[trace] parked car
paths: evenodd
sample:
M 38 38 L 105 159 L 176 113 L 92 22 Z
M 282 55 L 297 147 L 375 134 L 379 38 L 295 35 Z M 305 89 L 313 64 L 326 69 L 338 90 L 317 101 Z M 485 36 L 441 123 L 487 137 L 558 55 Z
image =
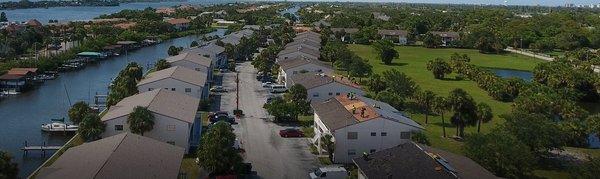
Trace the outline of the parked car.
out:
M 341 166 L 324 166 L 326 167 L 321 167 L 309 173 L 309 177 L 312 179 L 344 179 L 348 177 L 348 174 L 346 169 Z
M 214 86 L 210 88 L 210 91 L 213 92 L 227 92 L 227 91 L 224 87 L 220 86 Z
M 270 89 L 270 92 L 273 93 L 282 93 L 287 91 L 287 88 L 283 85 L 272 85 Z
M 282 137 L 286 137 L 284 138 L 291 137 L 302 137 L 304 136 L 303 132 L 297 129 L 293 128 L 286 128 L 288 129 L 280 130 L 279 135 Z
M 266 88 L 270 88 L 273 84 L 272 82 L 263 82 L 262 85 L 262 87 Z
M 218 111 L 220 112 L 210 113 L 208 116 L 209 120 L 211 123 L 215 123 L 219 121 L 223 121 L 227 122 L 231 124 L 237 124 L 234 117 L 230 116 L 228 112 L 226 111 Z

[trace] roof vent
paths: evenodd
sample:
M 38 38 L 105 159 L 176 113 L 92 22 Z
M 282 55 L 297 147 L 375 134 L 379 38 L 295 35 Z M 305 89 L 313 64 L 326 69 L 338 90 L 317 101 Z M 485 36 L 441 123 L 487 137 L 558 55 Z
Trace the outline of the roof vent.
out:
M 368 161 L 370 160 L 369 154 L 367 152 L 363 152 L 362 156 L 363 158 L 363 160 Z

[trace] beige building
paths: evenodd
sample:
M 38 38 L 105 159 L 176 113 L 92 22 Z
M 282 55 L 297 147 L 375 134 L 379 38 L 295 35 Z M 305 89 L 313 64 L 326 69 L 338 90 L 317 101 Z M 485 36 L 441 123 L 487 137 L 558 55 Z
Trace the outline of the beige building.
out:
M 319 102 L 327 100 L 334 97 L 342 95 L 348 93 L 353 93 L 359 95 L 364 95 L 365 93 L 362 89 L 358 84 L 352 82 L 346 78 L 341 76 L 336 76 L 328 74 L 320 73 L 309 72 L 307 73 L 301 73 L 293 75 L 287 79 L 285 84 L 288 89 L 295 84 L 299 84 L 303 86 L 307 89 L 307 98 L 313 102 Z
M 206 78 L 206 73 L 204 73 L 183 67 L 178 66 L 174 66 L 163 70 L 157 71 L 150 73 L 146 76 L 139 82 L 138 81 L 137 87 L 139 92 L 151 91 L 155 89 L 163 89 L 177 92 L 201 99 L 207 99 L 209 94 L 208 90 L 208 86 Z

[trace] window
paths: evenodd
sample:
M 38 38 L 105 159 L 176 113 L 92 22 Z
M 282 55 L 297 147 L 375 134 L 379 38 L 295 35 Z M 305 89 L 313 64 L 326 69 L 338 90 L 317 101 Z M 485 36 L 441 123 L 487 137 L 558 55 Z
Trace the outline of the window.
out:
M 176 88 L 171 88 L 171 91 L 176 91 Z
M 357 139 L 358 137 L 358 133 L 356 132 L 348 132 L 347 137 L 347 139 Z
M 356 155 L 356 150 L 352 149 L 349 149 L 348 151 L 348 155 Z
M 173 141 L 167 141 L 168 144 L 175 145 L 175 142 Z
M 196 71 L 201 71 L 201 69 L 199 68 L 195 68 Z
M 122 131 L 123 129 L 123 125 L 115 125 L 115 131 Z
M 376 136 L 376 132 L 371 132 L 371 136 Z
M 337 91 L 336 96 L 339 96 L 341 94 L 338 92 Z
M 169 90 L 169 88 L 164 88 L 165 90 Z
M 376 152 L 376 149 L 370 149 L 370 153 L 372 153 Z
M 155 88 L 148 88 L 148 91 L 151 91 Z
M 319 97 L 319 93 L 313 93 L 313 97 Z
M 387 132 L 381 132 L 381 136 L 387 136 Z
M 185 88 L 185 92 L 191 92 L 191 88 Z
M 209 58 L 210 58 L 210 55 L 203 55 L 204 57 Z
M 298 72 L 297 71 L 293 71 L 293 74 L 297 74 Z
M 401 132 L 401 139 L 410 139 L 410 134 L 411 136 L 410 132 Z
M 175 125 L 167 125 L 167 130 L 170 131 L 175 131 L 175 127 L 176 129 Z
M 334 94 L 331 92 L 329 92 L 328 95 L 331 96 Z

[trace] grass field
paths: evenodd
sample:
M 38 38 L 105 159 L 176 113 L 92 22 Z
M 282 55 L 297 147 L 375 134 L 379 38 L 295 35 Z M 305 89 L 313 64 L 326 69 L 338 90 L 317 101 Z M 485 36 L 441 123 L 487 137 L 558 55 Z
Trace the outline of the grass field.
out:
M 425 68 L 428 61 L 439 57 L 447 59 L 454 53 L 467 54 L 471 59 L 471 63 L 482 67 L 491 68 L 498 68 L 531 71 L 539 63 L 543 61 L 521 55 L 511 54 L 496 55 L 482 54 L 475 50 L 463 49 L 429 49 L 421 47 L 397 46 L 396 49 L 400 55 L 399 59 L 394 59 L 392 65 L 384 65 L 377 57 L 376 53 L 370 46 L 362 45 L 350 45 L 349 49 L 364 59 L 367 59 L 372 66 L 375 73 L 380 73 L 389 69 L 397 69 L 409 76 L 419 85 L 422 90 L 429 90 L 441 96 L 448 96 L 449 92 L 456 88 L 461 88 L 468 92 L 478 102 L 484 102 L 488 104 L 492 107 L 495 118 L 488 123 L 482 125 L 482 131 L 485 132 L 489 130 L 494 126 L 503 122 L 499 115 L 509 112 L 510 108 L 510 103 L 497 101 L 493 99 L 483 90 L 478 87 L 474 82 L 466 80 L 457 81 L 453 79 L 451 74 L 449 79 L 442 80 L 434 79 L 433 74 Z M 424 115 L 420 114 L 409 114 L 415 120 L 425 126 L 427 135 L 432 143 L 432 146 L 444 149 L 457 153 L 463 153 L 461 149 L 462 143 L 449 138 L 443 138 L 441 120 L 440 116 L 434 116 L 429 118 L 429 124 L 424 124 Z M 453 126 L 446 124 L 446 132 L 449 137 L 455 134 L 455 129 Z M 476 126 L 466 128 L 465 133 L 471 133 L 476 132 Z M 446 122 L 450 114 L 445 114 Z

